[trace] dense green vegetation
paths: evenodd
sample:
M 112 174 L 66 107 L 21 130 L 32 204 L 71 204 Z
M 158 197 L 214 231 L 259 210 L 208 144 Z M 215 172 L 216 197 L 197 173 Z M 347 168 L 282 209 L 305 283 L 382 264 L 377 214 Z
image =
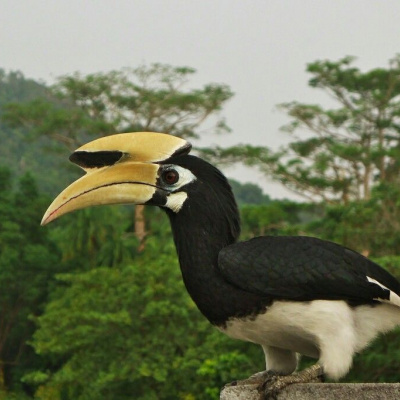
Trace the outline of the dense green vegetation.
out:
M 79 173 L 65 162 L 69 151 L 91 137 L 123 130 L 147 129 L 172 131 L 179 136 L 197 138 L 202 122 L 221 109 L 233 93 L 224 85 L 207 85 L 201 89 L 182 90 L 194 70 L 156 65 L 129 71 L 63 77 L 52 87 L 27 79 L 20 73 L 0 73 L 0 246 L 0 399 L 26 400 L 169 399 L 216 399 L 223 384 L 263 369 L 263 355 L 258 346 L 229 339 L 210 326 L 200 314 L 186 292 L 182 281 L 167 219 L 160 209 L 144 209 L 145 237 L 137 234 L 137 212 L 130 206 L 96 208 L 79 211 L 43 228 L 38 225 L 51 197 Z M 324 110 L 320 107 L 289 103 L 283 107 L 293 119 L 290 130 L 298 128 L 302 124 L 312 128 L 320 140 L 296 139 L 286 153 L 272 154 L 270 149 L 247 146 L 225 149 L 203 149 L 203 154 L 219 161 L 243 161 L 252 166 L 263 162 L 265 171 L 299 192 L 302 176 L 306 185 L 305 195 L 316 189 L 322 196 L 303 203 L 272 199 L 256 185 L 231 182 L 241 210 L 243 239 L 259 235 L 304 234 L 330 239 L 367 253 L 400 278 L 399 217 L 400 209 L 396 160 L 399 143 L 399 105 L 398 66 L 394 61 L 389 69 L 379 69 L 363 73 L 350 66 L 351 58 L 335 62 L 317 62 L 309 65 L 312 86 L 332 91 L 353 102 L 334 110 Z M 395 331 L 376 341 L 366 353 L 356 357 L 353 369 L 346 379 L 350 381 L 400 381 L 400 331 Z M 347 131 L 354 141 L 329 141 L 326 132 L 317 134 L 318 122 L 339 138 Z M 225 122 L 219 117 L 211 129 L 227 130 Z M 371 104 L 380 104 L 381 119 L 377 121 Z M 279 168 L 272 171 L 271 160 L 275 160 Z M 344 170 L 333 179 L 335 168 Z M 353 165 L 355 177 L 344 160 Z M 121 84 L 130 89 L 121 92 Z

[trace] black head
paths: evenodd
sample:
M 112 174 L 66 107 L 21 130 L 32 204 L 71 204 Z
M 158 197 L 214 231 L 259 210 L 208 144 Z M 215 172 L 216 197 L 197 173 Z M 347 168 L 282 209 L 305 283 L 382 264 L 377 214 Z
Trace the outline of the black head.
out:
M 157 205 L 163 208 L 169 216 L 174 227 L 178 224 L 188 226 L 201 226 L 209 232 L 214 231 L 218 227 L 223 231 L 230 243 L 236 241 L 240 233 L 240 220 L 237 205 L 227 178 L 215 167 L 209 163 L 195 156 L 189 155 L 184 155 L 171 158 L 160 164 L 157 181 L 157 189 L 152 199 L 145 204 Z

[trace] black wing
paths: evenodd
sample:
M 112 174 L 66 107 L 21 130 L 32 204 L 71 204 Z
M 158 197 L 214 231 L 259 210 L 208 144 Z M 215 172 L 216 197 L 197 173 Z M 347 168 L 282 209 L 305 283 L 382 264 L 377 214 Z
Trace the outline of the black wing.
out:
M 231 245 L 221 250 L 218 261 L 220 270 L 226 280 L 245 291 L 275 298 L 292 300 L 341 299 L 357 303 L 371 302 L 375 299 L 390 300 L 390 290 L 400 296 L 400 283 L 391 275 L 379 266 L 363 256 L 349 249 L 334 243 L 310 237 L 269 237 L 265 236 Z

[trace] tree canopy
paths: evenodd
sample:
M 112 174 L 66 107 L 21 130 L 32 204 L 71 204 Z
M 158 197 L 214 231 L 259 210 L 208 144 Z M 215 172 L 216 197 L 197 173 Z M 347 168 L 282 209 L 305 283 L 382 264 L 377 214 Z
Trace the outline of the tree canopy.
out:
M 198 130 L 211 115 L 217 115 L 226 101 L 234 95 L 226 84 L 208 84 L 196 89 L 188 88 L 189 80 L 196 70 L 186 67 L 176 67 L 160 64 L 153 64 L 149 66 L 143 66 L 104 73 L 100 72 L 86 75 L 78 73 L 60 77 L 50 89 L 51 99 L 43 98 L 24 103 L 8 103 L 5 107 L 3 119 L 9 126 L 27 127 L 33 136 L 45 136 L 66 147 L 71 151 L 88 141 L 90 135 L 105 135 L 119 132 L 142 131 L 166 132 L 180 137 L 197 138 L 200 134 Z M 229 130 L 223 118 L 218 117 L 210 128 L 215 133 Z
M 293 138 L 289 144 L 276 151 L 267 147 L 245 145 L 215 150 L 214 157 L 227 162 L 240 161 L 256 167 L 291 190 L 311 200 L 345 204 L 353 200 L 369 199 L 374 186 L 380 183 L 398 182 L 400 149 L 400 55 L 391 60 L 387 69 L 379 68 L 364 72 L 353 66 L 355 57 L 345 57 L 337 61 L 318 61 L 308 64 L 307 71 L 311 75 L 309 87 L 325 91 L 335 108 L 328 108 L 313 104 L 307 104 L 294 101 L 282 104 L 278 107 L 287 113 L 292 121 L 283 128 L 283 132 L 291 134 Z

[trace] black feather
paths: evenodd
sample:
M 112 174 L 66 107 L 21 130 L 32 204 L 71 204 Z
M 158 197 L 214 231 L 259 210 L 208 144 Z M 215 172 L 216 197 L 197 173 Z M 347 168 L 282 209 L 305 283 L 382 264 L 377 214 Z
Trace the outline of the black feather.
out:
M 346 300 L 353 303 L 369 303 L 378 298 L 383 299 L 389 299 L 390 291 L 368 281 L 367 276 L 373 279 L 394 292 L 400 295 L 400 284 L 396 279 L 378 265 L 361 255 L 349 249 L 334 243 L 310 237 L 270 237 L 266 236 L 235 244 L 222 249 L 219 255 L 218 265 L 225 279 L 237 287 L 250 292 L 262 295 L 271 296 L 276 299 L 299 300 L 303 301 L 319 299 L 339 300 Z

